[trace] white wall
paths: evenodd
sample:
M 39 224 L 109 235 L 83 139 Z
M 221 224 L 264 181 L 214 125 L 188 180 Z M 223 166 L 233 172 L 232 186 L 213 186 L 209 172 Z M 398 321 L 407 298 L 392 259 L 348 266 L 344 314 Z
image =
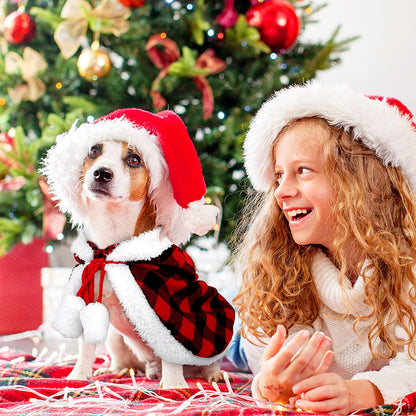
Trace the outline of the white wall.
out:
M 331 83 L 345 83 L 358 90 L 368 94 L 393 96 L 401 100 L 413 113 L 416 122 L 416 0 L 327 0 L 328 6 L 315 15 L 318 23 L 308 25 L 302 34 L 302 39 L 327 40 L 337 26 L 341 25 L 339 40 L 355 35 L 362 36 L 350 45 L 350 49 L 341 55 L 342 63 L 326 71 L 321 71 L 317 77 L 324 82 Z

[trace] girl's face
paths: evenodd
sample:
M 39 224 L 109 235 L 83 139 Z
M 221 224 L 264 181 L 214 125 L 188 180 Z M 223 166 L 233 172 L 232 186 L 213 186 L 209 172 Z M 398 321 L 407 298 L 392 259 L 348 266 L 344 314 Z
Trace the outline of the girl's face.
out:
M 324 246 L 331 252 L 335 233 L 334 226 L 335 222 L 331 212 L 331 207 L 333 200 L 330 181 L 324 156 L 324 143 L 330 133 L 316 120 L 305 120 L 297 123 L 280 135 L 274 149 L 276 181 L 278 185 L 275 191 L 275 197 L 287 220 L 294 240 L 298 245 L 317 244 Z

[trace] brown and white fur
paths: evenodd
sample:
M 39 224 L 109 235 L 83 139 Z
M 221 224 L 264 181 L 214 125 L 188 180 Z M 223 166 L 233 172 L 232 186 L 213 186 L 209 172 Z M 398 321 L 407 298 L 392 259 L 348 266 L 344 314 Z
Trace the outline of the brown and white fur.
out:
M 87 239 L 102 249 L 153 229 L 155 225 L 156 211 L 148 193 L 150 173 L 139 152 L 124 142 L 108 140 L 93 146 L 84 161 L 80 180 L 82 184 L 81 199 L 86 216 L 82 225 Z M 143 342 L 126 316 L 120 303 L 107 279 L 104 280 L 102 303 L 108 308 L 111 323 L 106 343 L 111 357 L 109 372 L 117 372 L 128 367 L 143 371 L 149 379 L 161 379 L 160 384 L 161 388 L 178 388 L 187 387 L 183 372 L 182 365 L 166 362 L 157 357 L 149 347 Z M 92 377 L 92 366 L 95 360 L 95 345 L 86 343 L 81 334 L 79 356 L 74 368 L 67 378 L 72 379 L 86 379 Z M 197 371 L 208 380 L 215 381 L 222 379 L 218 361 L 204 367 L 185 366 L 192 377 Z M 98 286 L 98 275 L 94 283 Z

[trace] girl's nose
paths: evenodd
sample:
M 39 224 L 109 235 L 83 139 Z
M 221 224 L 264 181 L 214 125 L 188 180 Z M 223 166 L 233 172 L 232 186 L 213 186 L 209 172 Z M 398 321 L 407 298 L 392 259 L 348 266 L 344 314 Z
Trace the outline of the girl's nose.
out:
M 298 190 L 294 182 L 290 180 L 290 179 L 286 177 L 287 178 L 282 178 L 279 184 L 275 190 L 274 195 L 277 201 L 283 201 L 288 198 L 296 196 L 298 192 Z

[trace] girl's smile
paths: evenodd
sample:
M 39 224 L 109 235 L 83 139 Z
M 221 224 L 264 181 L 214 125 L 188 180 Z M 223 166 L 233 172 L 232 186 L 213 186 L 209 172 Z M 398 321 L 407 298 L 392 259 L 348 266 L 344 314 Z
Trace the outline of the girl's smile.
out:
M 309 209 L 302 209 L 297 208 L 299 209 L 295 209 L 287 210 L 286 212 L 289 218 L 289 221 L 293 223 L 295 223 L 301 221 L 304 217 L 308 215 L 312 212 L 313 208 Z
M 334 237 L 334 224 L 331 213 L 332 197 L 331 186 L 327 172 L 327 168 L 323 153 L 323 144 L 328 132 L 314 119 L 301 121 L 281 134 L 274 149 L 276 181 L 278 185 L 275 191 L 275 197 L 287 220 L 294 240 L 298 245 L 319 244 L 330 250 L 332 246 Z

